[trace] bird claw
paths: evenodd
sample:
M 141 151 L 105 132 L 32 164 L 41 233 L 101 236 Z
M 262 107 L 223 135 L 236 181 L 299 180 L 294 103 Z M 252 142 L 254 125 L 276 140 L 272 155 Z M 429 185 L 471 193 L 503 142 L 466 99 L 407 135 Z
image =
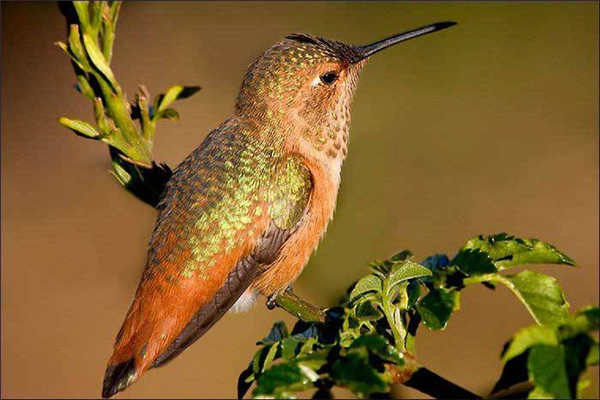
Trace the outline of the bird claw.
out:
M 279 293 L 275 294 L 274 294 L 268 297 L 266 303 L 266 307 L 270 310 L 274 309 L 277 305 L 276 303 L 276 299 L 279 294 Z M 293 291 L 290 285 L 285 290 L 285 292 L 292 294 L 293 294 Z
M 272 295 L 267 298 L 266 307 L 270 310 L 274 309 L 276 306 L 276 302 L 275 300 L 277 296 L 276 295 Z

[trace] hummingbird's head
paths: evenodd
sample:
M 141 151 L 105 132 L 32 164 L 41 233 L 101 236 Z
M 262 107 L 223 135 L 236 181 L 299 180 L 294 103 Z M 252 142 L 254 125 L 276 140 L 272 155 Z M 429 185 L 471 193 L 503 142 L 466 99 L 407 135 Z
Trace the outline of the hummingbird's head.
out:
M 351 45 L 328 39 L 304 34 L 293 34 L 270 48 L 250 65 L 245 76 L 236 106 L 236 110 L 261 121 L 262 125 L 283 127 L 294 136 L 298 136 L 317 150 L 322 150 L 332 158 L 345 153 L 350 117 L 350 104 L 357 85 L 359 74 L 368 59 L 375 53 L 406 40 L 447 28 L 455 24 L 454 22 L 442 22 L 398 34 L 367 45 Z
M 250 109 L 254 112 L 271 114 L 278 111 L 288 113 L 293 110 L 304 118 L 311 119 L 325 113 L 347 93 L 351 93 L 355 87 L 359 71 L 364 63 L 360 61 L 360 55 L 356 46 L 348 45 L 335 41 L 304 34 L 293 34 L 270 48 L 254 61 L 247 70 L 237 104 L 238 108 L 242 110 Z

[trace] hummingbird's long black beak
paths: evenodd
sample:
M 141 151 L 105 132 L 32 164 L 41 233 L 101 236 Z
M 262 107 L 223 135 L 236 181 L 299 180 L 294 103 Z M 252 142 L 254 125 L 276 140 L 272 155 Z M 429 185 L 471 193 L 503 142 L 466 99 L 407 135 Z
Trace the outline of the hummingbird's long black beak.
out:
M 360 56 L 354 62 L 360 61 L 372 55 L 389 47 L 413 38 L 435 32 L 448 28 L 457 24 L 456 22 L 441 22 L 419 28 L 405 32 L 397 34 L 371 44 L 355 47 Z

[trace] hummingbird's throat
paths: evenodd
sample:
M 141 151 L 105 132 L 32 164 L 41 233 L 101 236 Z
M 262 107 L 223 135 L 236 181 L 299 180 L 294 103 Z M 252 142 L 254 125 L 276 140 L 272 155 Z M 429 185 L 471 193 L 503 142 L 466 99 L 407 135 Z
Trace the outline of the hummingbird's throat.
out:
M 347 153 L 347 149 L 349 134 L 349 127 L 350 117 L 349 112 L 334 113 L 325 121 L 321 125 L 313 126 L 307 124 L 301 133 L 302 139 L 310 146 L 312 150 L 331 159 L 345 158 Z
M 342 87 L 330 97 L 326 98 L 317 98 L 312 101 L 308 101 L 305 107 L 300 113 L 300 119 L 304 121 L 303 128 L 300 132 L 303 140 L 311 146 L 312 150 L 325 156 L 330 159 L 339 159 L 343 160 L 347 154 L 349 135 L 351 102 L 356 86 L 357 72 L 353 71 L 348 81 L 344 82 Z

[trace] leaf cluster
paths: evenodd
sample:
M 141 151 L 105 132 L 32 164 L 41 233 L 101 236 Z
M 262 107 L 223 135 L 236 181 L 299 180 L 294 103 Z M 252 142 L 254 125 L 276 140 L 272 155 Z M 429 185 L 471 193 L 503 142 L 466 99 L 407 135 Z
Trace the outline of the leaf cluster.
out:
M 56 43 L 69 57 L 77 78 L 76 90 L 92 101 L 96 126 L 84 121 L 62 117 L 58 119 L 60 123 L 82 137 L 103 142 L 109 146 L 113 169 L 112 173 L 119 183 L 145 202 L 156 206 L 164 186 L 172 173 L 166 164 L 157 165 L 153 160 L 152 147 L 157 122 L 162 119 L 174 121 L 179 117 L 177 111 L 170 107 L 174 101 L 192 96 L 201 89 L 196 86 L 187 87 L 178 85 L 170 87 L 165 94 L 159 94 L 152 102 L 146 86 L 140 84 L 134 102 L 130 103 L 115 77 L 110 65 L 113 54 L 113 46 L 121 2 L 90 1 L 58 2 L 67 23 L 67 42 Z
M 576 265 L 572 259 L 552 246 L 539 240 L 517 238 L 503 233 L 489 236 L 479 236 L 470 240 L 451 258 L 443 254 L 437 254 L 417 263 L 409 251 L 403 251 L 386 260 L 370 263 L 370 273 L 353 284 L 336 307 L 327 310 L 325 323 L 298 321 L 289 335 L 283 322 L 276 324 L 268 337 L 259 342 L 260 347 L 249 367 L 241 374 L 237 393 L 242 398 L 254 381 L 253 397 L 294 398 L 299 393 L 313 388 L 315 398 L 331 397 L 331 388 L 337 386 L 349 389 L 361 398 L 388 396 L 393 383 L 410 384 L 411 375 L 422 367 L 416 361 L 416 337 L 420 324 L 433 331 L 444 330 L 452 315 L 459 309 L 462 290 L 471 284 L 482 284 L 492 289 L 499 284 L 507 287 L 524 305 L 536 323 L 535 328 L 544 331 L 555 332 L 556 339 L 551 345 L 562 349 L 565 379 L 570 389 L 550 389 L 542 382 L 553 379 L 553 372 L 537 368 L 510 380 L 502 377 L 493 393 L 507 388 L 516 383 L 529 382 L 532 396 L 539 395 L 560 397 L 566 394 L 576 397 L 575 388 L 588 363 L 580 361 L 597 355 L 597 342 L 588 334 L 597 328 L 597 309 L 592 307 L 570 316 L 569 304 L 555 279 L 542 273 L 526 270 L 516 273 L 506 273 L 510 268 L 526 264 L 549 264 Z M 506 373 L 512 377 L 514 358 L 522 360 L 524 352 L 530 357 L 532 346 L 550 346 L 545 342 L 528 341 L 517 334 L 503 356 Z M 534 358 L 521 361 L 521 365 L 542 365 L 550 355 L 535 349 Z
M 552 399 L 575 398 L 581 397 L 581 393 L 590 383 L 590 379 L 584 375 L 588 367 L 598 365 L 598 342 L 590 334 L 600 329 L 600 312 L 598 307 L 586 307 L 569 316 L 556 325 L 534 325 L 521 329 L 505 345 L 501 355 L 504 366 L 502 374 L 491 394 L 496 395 L 516 385 L 526 382 L 532 383 L 522 391 L 522 397 Z

